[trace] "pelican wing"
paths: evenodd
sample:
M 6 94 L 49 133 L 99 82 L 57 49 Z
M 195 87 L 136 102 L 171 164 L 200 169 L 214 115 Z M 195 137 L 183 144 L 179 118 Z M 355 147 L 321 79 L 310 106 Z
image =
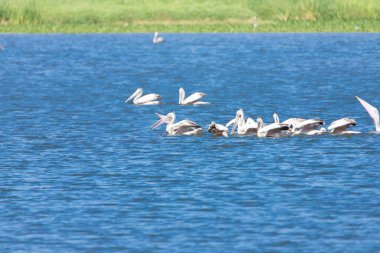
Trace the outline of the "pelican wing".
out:
M 200 126 L 194 122 L 189 120 L 181 120 L 183 121 L 179 121 L 179 122 L 175 124 L 178 125 L 183 126 L 194 127 L 199 128 Z
M 339 128 L 341 128 L 343 130 L 347 129 L 350 125 L 356 125 L 356 121 L 352 119 L 347 118 L 344 118 L 337 120 L 331 123 L 331 124 L 328 128 L 328 130 L 333 130 Z
M 324 124 L 324 121 L 320 119 L 307 119 L 309 120 L 305 120 L 294 125 L 294 128 L 297 129 L 303 129 L 305 131 L 310 131 Z
M 362 99 L 356 96 L 356 97 L 364 108 L 368 113 L 373 120 L 375 124 L 376 130 L 376 131 L 380 131 L 379 121 L 379 112 L 377 108 L 371 105 Z
M 190 104 L 196 102 L 206 95 L 206 93 L 199 92 L 195 92 L 195 93 L 186 98 L 183 102 L 185 104 Z
M 267 136 L 273 136 L 277 134 L 280 134 L 282 131 L 290 129 L 288 128 L 290 127 L 286 124 L 280 123 L 275 123 L 268 125 L 263 128 L 267 131 Z
M 251 118 L 247 118 L 245 123 L 245 127 L 248 129 L 249 128 L 258 128 L 258 126 L 257 122 L 256 122 Z
M 228 131 L 228 128 L 223 125 L 215 123 L 215 129 L 218 131 Z
M 148 94 L 143 96 L 139 98 L 138 98 L 136 102 L 139 104 L 143 104 L 155 101 L 156 100 L 162 99 L 160 98 L 162 97 L 158 94 Z
M 188 120 L 183 120 L 179 122 L 174 124 L 173 129 L 176 135 L 181 135 L 186 133 L 190 131 L 192 131 L 197 128 L 201 128 L 199 125 L 192 121 Z
M 299 118 L 290 118 L 288 119 L 283 122 L 282 123 L 290 125 L 294 125 L 299 123 L 305 121 L 305 119 Z

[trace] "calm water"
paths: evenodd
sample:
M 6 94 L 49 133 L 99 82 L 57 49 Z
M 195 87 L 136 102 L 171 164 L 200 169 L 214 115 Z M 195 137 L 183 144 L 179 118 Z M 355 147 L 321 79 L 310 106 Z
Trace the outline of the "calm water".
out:
M 380 34 L 166 34 L 166 44 L 152 45 L 152 34 L 131 35 L 0 35 L 0 42 L 5 48 L 0 54 L 0 252 L 253 252 L 380 252 L 380 135 L 367 133 L 375 129 L 370 118 L 353 96 L 358 95 L 380 108 Z M 164 127 L 151 132 L 150 125 L 158 119 L 154 114 L 175 111 L 179 120 L 189 118 L 206 127 L 211 120 L 226 124 L 240 107 L 251 117 L 263 116 L 270 123 L 273 112 L 277 112 L 282 120 L 291 117 L 322 117 L 328 124 L 333 120 L 347 116 L 357 119 L 358 125 L 352 129 L 365 132 L 356 136 L 299 137 L 276 139 L 259 139 L 252 137 L 213 138 L 206 133 L 200 137 L 166 137 Z M 157 106 L 128 106 L 123 101 L 139 87 L 162 95 L 164 104 Z M 177 105 L 180 85 L 189 92 L 199 90 L 208 93 L 204 100 L 213 104 L 201 107 L 181 107 Z

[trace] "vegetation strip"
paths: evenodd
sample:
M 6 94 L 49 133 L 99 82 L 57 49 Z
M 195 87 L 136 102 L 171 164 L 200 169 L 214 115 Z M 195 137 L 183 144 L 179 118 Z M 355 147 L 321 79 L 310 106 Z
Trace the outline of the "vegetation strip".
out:
M 380 1 L 376 0 L 277 0 L 196 0 L 192 1 L 180 0 L 86 0 L 79 1 L 73 0 L 0 0 L 0 33 L 107 33 L 140 32 L 152 32 L 157 30 L 161 32 L 380 32 Z

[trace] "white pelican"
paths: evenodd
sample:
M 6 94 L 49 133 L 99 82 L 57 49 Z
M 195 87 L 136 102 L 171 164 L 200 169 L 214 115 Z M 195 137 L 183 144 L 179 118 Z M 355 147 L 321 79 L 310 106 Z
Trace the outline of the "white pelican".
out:
M 150 105 L 159 104 L 160 102 L 156 100 L 162 99 L 160 98 L 162 97 L 158 94 L 149 94 L 142 96 L 143 90 L 142 88 L 139 88 L 124 102 L 127 103 L 132 99 L 133 99 L 133 104 L 140 105 Z
M 321 128 L 320 130 L 316 129 L 320 126 L 324 125 L 324 121 L 320 119 L 310 119 L 294 118 L 290 118 L 281 123 L 286 124 L 289 126 L 289 131 L 293 134 L 295 135 L 300 134 L 311 135 L 322 134 L 326 132 L 326 128 Z M 279 117 L 275 112 L 273 115 L 274 120 L 276 123 L 280 123 Z
M 288 135 L 282 131 L 288 131 L 289 130 L 289 126 L 287 124 L 281 123 L 275 123 L 277 122 L 267 125 L 264 126 L 264 124 L 263 119 L 259 117 L 257 120 L 258 128 L 257 133 L 257 137 L 280 137 L 286 135 Z
M 202 132 L 202 128 L 199 125 L 192 121 L 188 120 L 183 120 L 176 123 L 174 123 L 176 118 L 175 112 L 171 112 L 166 115 L 156 114 L 160 119 L 152 125 L 153 130 L 154 129 L 158 127 L 162 124 L 165 123 L 167 124 L 166 128 L 166 132 L 170 135 L 198 135 Z
M 330 130 L 332 134 L 357 134 L 361 132 L 354 131 L 350 131 L 346 130 L 351 126 L 355 126 L 357 124 L 355 120 L 347 118 L 342 118 L 331 123 L 331 124 L 328 128 L 328 130 Z
M 231 129 L 231 134 L 234 134 L 236 128 L 239 135 L 256 135 L 258 126 L 256 122 L 251 118 L 244 119 L 244 113 L 243 109 L 239 109 L 236 113 L 236 117 L 226 124 L 226 128 L 227 127 L 232 124 L 233 124 L 232 131 Z
M 377 108 L 371 105 L 362 99 L 357 96 L 356 97 L 364 108 L 368 113 L 373 120 L 375 125 L 376 132 L 380 132 L 380 127 L 379 112 Z
M 154 34 L 153 43 L 156 44 L 165 42 L 165 39 L 162 37 L 158 36 L 158 32 L 155 32 Z
M 208 132 L 212 133 L 212 135 L 217 137 L 221 136 L 228 137 L 228 128 L 223 125 L 219 124 L 216 123 L 212 121 L 210 125 L 209 124 Z
M 181 87 L 179 90 L 179 104 L 182 105 L 200 105 L 209 104 L 209 102 L 205 102 L 199 101 L 200 99 L 206 95 L 206 93 L 200 92 L 196 92 L 191 95 L 185 99 L 185 90 Z

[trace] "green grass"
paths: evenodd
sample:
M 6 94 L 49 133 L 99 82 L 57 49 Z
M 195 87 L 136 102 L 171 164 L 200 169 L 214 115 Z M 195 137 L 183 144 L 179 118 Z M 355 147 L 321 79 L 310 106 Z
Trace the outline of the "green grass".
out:
M 91 32 L 151 32 L 155 31 L 168 32 L 315 32 L 323 31 L 332 32 L 366 31 L 375 32 L 380 32 L 380 0 L 0 0 L 0 32 L 10 33 L 17 32 L 37 33 L 54 32 L 74 33 Z M 258 26 L 253 28 L 253 16 L 257 17 Z

